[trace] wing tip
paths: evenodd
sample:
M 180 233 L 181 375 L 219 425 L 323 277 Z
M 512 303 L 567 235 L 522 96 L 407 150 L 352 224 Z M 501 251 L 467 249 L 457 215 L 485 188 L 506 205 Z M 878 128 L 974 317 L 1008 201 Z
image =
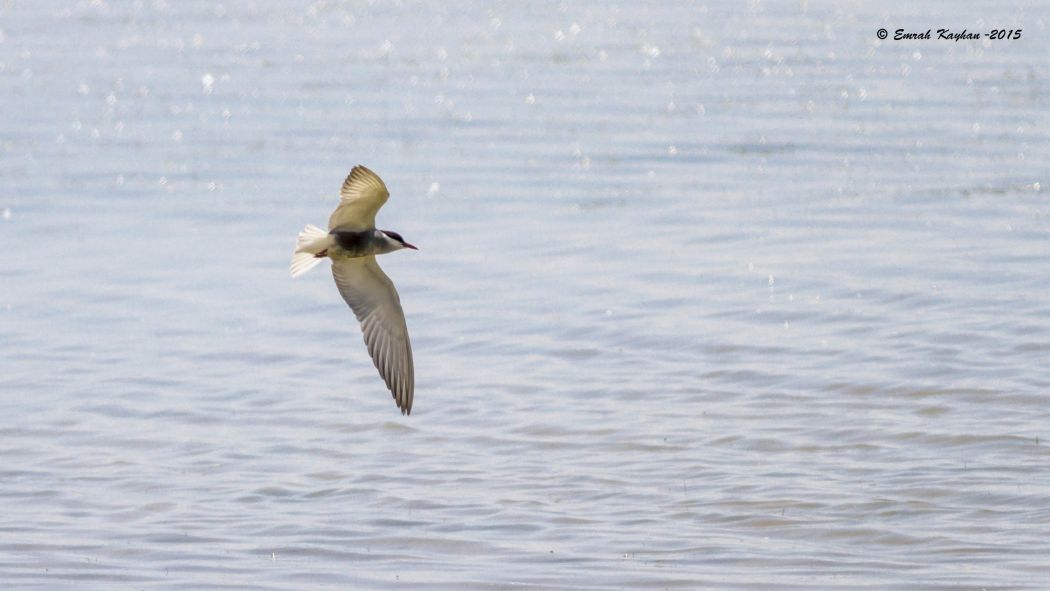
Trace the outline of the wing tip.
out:
M 363 165 L 354 165 L 345 179 L 343 185 L 344 190 L 351 188 L 356 182 L 362 182 L 374 186 L 378 188 L 385 189 L 385 185 L 381 179 L 374 171 Z
M 411 414 L 413 399 L 413 394 L 410 390 L 406 389 L 399 392 L 394 392 L 392 388 L 392 393 L 396 404 L 404 416 L 408 416 Z

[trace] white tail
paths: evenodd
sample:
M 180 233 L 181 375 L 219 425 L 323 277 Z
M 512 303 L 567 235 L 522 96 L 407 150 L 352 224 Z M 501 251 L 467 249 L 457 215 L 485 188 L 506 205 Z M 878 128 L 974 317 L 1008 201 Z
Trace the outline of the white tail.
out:
M 315 256 L 330 246 L 330 240 L 327 232 L 313 225 L 307 225 L 299 234 L 296 248 L 293 254 L 290 270 L 292 277 L 297 277 L 317 265 L 324 257 Z

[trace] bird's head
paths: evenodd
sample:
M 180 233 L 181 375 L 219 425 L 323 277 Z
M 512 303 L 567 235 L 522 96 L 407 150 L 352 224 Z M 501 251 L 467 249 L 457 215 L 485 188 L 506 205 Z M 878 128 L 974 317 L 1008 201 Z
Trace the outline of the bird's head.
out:
M 415 246 L 406 242 L 399 233 L 391 231 L 381 230 L 381 231 L 388 239 L 391 242 L 392 250 L 398 250 L 406 248 L 415 250 L 419 249 Z

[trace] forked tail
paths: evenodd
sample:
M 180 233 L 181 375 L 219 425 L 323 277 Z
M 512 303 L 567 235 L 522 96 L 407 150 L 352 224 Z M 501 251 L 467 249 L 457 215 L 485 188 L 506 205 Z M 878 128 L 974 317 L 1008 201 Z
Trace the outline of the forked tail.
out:
M 313 225 L 308 225 L 299 233 L 297 244 L 293 254 L 290 270 L 292 277 L 297 277 L 317 265 L 324 257 L 324 252 L 330 245 L 329 233 Z

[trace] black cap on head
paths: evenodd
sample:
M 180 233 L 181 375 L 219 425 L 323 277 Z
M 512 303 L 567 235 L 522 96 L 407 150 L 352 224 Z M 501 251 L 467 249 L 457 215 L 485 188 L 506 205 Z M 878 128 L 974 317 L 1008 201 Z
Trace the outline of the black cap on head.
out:
M 418 250 L 418 248 L 413 245 L 406 242 L 400 234 L 396 232 L 383 230 L 382 232 L 390 238 L 395 240 L 405 247 L 411 249 Z

